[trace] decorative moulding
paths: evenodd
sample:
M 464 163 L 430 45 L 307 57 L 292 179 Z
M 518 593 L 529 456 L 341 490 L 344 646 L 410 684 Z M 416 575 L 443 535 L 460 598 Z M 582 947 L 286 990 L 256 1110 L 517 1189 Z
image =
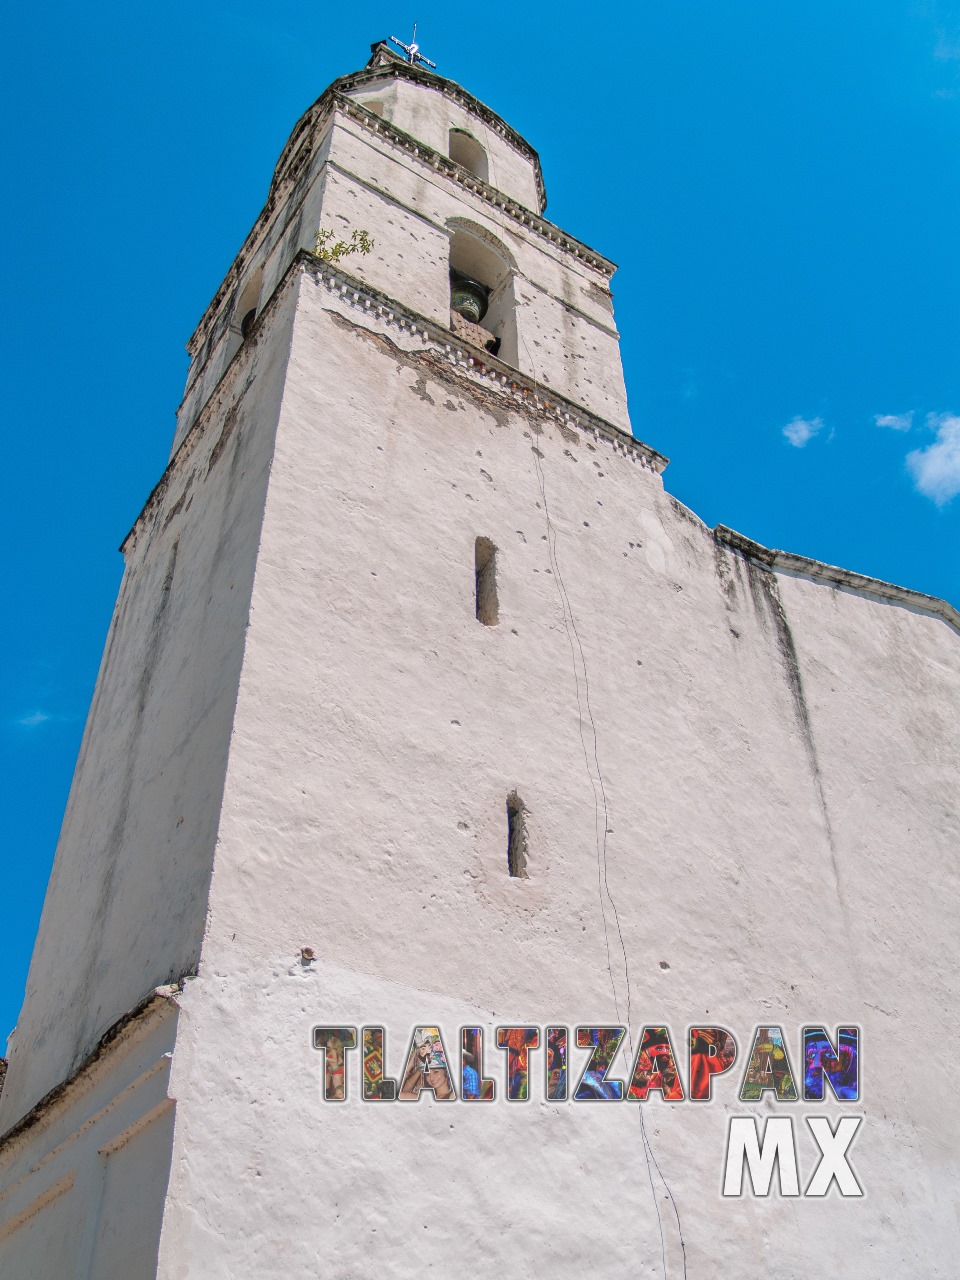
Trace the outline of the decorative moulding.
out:
M 510 366 L 454 332 L 405 307 L 337 267 L 309 253 L 301 252 L 293 265 L 302 265 L 331 293 L 355 310 L 396 327 L 419 342 L 424 348 L 430 347 L 469 380 L 528 410 L 533 409 L 565 426 L 600 437 L 658 475 L 669 463 L 665 456 L 609 422 Z

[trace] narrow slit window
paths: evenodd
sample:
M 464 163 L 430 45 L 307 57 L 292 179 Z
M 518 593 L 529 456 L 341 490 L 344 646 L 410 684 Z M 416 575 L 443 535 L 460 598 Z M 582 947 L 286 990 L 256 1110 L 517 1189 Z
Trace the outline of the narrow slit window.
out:
M 527 878 L 527 839 L 525 809 L 523 803 L 515 791 L 508 795 L 506 803 L 508 831 L 507 856 L 509 875 L 513 878 Z
M 477 537 L 475 547 L 475 592 L 476 618 L 486 626 L 497 625 L 499 613 L 496 579 L 496 548 L 490 540 L 484 537 Z

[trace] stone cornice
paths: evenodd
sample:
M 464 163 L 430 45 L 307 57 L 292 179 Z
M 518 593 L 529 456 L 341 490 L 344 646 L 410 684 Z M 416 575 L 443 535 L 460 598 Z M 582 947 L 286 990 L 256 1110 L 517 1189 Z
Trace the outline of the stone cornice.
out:
M 266 326 L 282 294 L 297 273 L 308 269 L 318 280 L 363 314 L 372 314 L 431 345 L 441 359 L 483 392 L 497 395 L 523 411 L 546 414 L 564 428 L 577 428 L 604 440 L 659 475 L 669 463 L 667 458 L 631 435 L 540 384 L 438 324 L 400 304 L 336 266 L 301 249 L 261 309 L 248 336 L 248 343 Z M 192 454 L 226 388 L 240 366 L 248 349 L 246 341 L 237 351 L 186 432 L 119 548 L 125 555 L 145 518 L 153 511 L 187 458 Z
M 896 602 L 939 617 L 960 633 L 960 612 L 945 600 L 796 554 L 768 548 L 723 525 L 718 525 L 713 531 L 715 539 L 720 543 L 769 568 L 824 582 L 860 593 Z
M 538 214 L 531 211 L 498 189 L 493 187 L 442 153 L 436 151 L 346 96 L 334 94 L 336 106 L 371 132 L 382 137 L 394 146 L 407 152 L 436 172 L 441 172 L 511 217 L 515 221 L 571 254 L 608 278 L 616 271 L 617 265 Z
M 484 391 L 491 391 L 514 406 L 551 418 L 563 427 L 579 430 L 603 439 L 659 475 L 669 463 L 666 457 L 628 433 L 465 340 L 462 336 L 401 304 L 338 267 L 302 250 L 291 266 L 305 268 L 332 293 L 362 315 L 371 316 L 412 336 L 438 354 L 443 361 Z

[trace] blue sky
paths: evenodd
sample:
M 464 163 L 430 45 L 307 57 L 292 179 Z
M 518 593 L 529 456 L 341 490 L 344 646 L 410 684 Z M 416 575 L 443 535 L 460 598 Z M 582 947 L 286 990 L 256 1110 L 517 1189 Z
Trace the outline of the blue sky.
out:
M 423 51 L 530 139 L 543 158 L 551 219 L 621 264 L 613 283 L 635 434 L 671 457 L 666 487 L 710 524 L 723 522 L 758 540 L 960 602 L 960 289 L 960 3 L 837 0 L 782 6 L 759 0 L 495 7 L 367 4 L 356 18 L 291 0 L 163 8 L 58 3 L 9 15 L 3 94 L 5 171 L 3 341 L 5 598 L 0 736 L 7 821 L 0 902 L 0 1043 L 15 1021 L 66 797 L 122 567 L 117 547 L 164 467 L 186 370 L 184 344 L 264 201 L 274 161 L 297 117 L 334 77 L 364 64 L 371 41 L 394 33 L 407 40 L 415 18 Z

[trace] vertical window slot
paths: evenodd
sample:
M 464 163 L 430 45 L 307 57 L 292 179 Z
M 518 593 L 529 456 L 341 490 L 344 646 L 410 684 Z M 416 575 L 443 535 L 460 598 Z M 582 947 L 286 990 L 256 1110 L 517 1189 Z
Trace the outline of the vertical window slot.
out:
M 483 625 L 492 626 L 498 623 L 499 612 L 496 578 L 496 548 L 490 540 L 484 537 L 477 537 L 475 545 L 475 595 L 476 617 Z
M 507 856 L 509 875 L 514 878 L 527 878 L 527 839 L 525 810 L 523 802 L 515 791 L 508 795 L 506 803 L 508 830 Z

